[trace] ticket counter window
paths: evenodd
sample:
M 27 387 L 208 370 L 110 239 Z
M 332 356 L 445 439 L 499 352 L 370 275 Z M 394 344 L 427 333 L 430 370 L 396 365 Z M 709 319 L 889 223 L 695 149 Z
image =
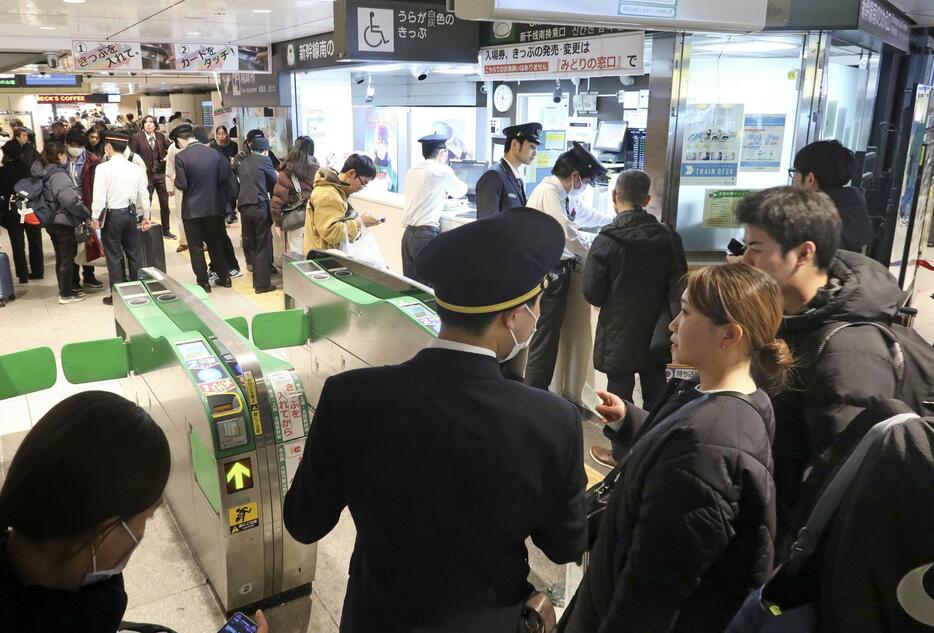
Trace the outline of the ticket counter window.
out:
M 769 34 L 760 36 L 694 35 L 691 51 L 686 111 L 683 120 L 683 144 L 677 218 L 677 226 L 688 252 L 722 252 L 732 237 L 742 240 L 742 230 L 734 221 L 735 204 L 744 192 L 789 184 L 788 169 L 792 165 L 804 45 L 804 35 Z

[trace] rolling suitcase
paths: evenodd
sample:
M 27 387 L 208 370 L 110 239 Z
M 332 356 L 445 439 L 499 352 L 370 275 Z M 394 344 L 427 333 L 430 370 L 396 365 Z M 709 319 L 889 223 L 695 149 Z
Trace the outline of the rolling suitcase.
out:
M 166 262 L 162 226 L 157 223 L 152 223 L 148 231 L 140 231 L 141 251 L 141 268 L 152 267 L 156 268 L 163 272 L 166 272 Z
M 0 251 L 0 307 L 5 306 L 7 302 L 11 301 L 15 299 L 15 292 L 9 258 L 6 253 Z

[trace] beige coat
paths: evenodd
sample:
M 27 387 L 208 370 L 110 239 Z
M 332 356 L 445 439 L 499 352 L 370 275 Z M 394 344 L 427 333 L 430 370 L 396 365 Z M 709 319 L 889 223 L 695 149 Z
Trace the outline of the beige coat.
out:
M 340 180 L 336 171 L 329 168 L 321 168 L 317 173 L 314 186 L 306 209 L 304 233 L 304 246 L 305 254 L 314 249 L 322 250 L 339 248 L 343 239 L 354 241 L 361 230 L 361 221 L 357 219 L 346 219 L 350 186 Z

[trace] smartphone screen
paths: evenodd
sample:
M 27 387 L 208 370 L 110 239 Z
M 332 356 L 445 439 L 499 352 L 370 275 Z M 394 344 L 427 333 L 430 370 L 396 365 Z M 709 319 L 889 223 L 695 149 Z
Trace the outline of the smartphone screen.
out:
M 258 627 L 254 622 L 241 613 L 238 612 L 233 615 L 218 633 L 256 633 Z
M 745 245 L 734 238 L 733 237 L 727 247 L 727 250 L 730 255 L 737 256 L 742 256 L 745 251 Z

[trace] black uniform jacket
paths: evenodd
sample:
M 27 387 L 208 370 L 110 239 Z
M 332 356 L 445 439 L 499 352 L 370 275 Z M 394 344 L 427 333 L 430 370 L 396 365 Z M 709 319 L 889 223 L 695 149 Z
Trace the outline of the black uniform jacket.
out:
M 276 183 L 278 175 L 268 157 L 256 154 L 250 154 L 238 166 L 238 174 L 240 181 L 240 186 L 238 200 L 238 205 L 251 205 L 262 204 L 268 208 L 271 193 Z
M 527 196 L 519 180 L 515 176 L 511 167 L 504 158 L 499 163 L 493 166 L 481 176 L 476 185 L 478 220 L 512 208 L 526 206 Z
M 574 406 L 555 395 L 504 379 L 494 357 L 442 349 L 425 349 L 403 365 L 351 371 L 332 377 L 325 383 L 302 460 L 284 504 L 284 523 L 290 534 L 300 542 L 313 543 L 332 531 L 344 507 L 348 505 L 357 529 L 340 632 L 514 633 L 520 608 L 531 592 L 525 540 L 528 536 L 553 562 L 564 563 L 579 560 L 587 544 L 582 500 L 586 482 L 582 461 L 582 427 Z
M 227 163 L 219 153 L 208 146 L 200 143 L 193 143 L 176 155 L 176 175 L 175 186 L 185 194 L 182 199 L 182 219 L 192 219 L 225 215 L 227 182 L 232 173 Z

